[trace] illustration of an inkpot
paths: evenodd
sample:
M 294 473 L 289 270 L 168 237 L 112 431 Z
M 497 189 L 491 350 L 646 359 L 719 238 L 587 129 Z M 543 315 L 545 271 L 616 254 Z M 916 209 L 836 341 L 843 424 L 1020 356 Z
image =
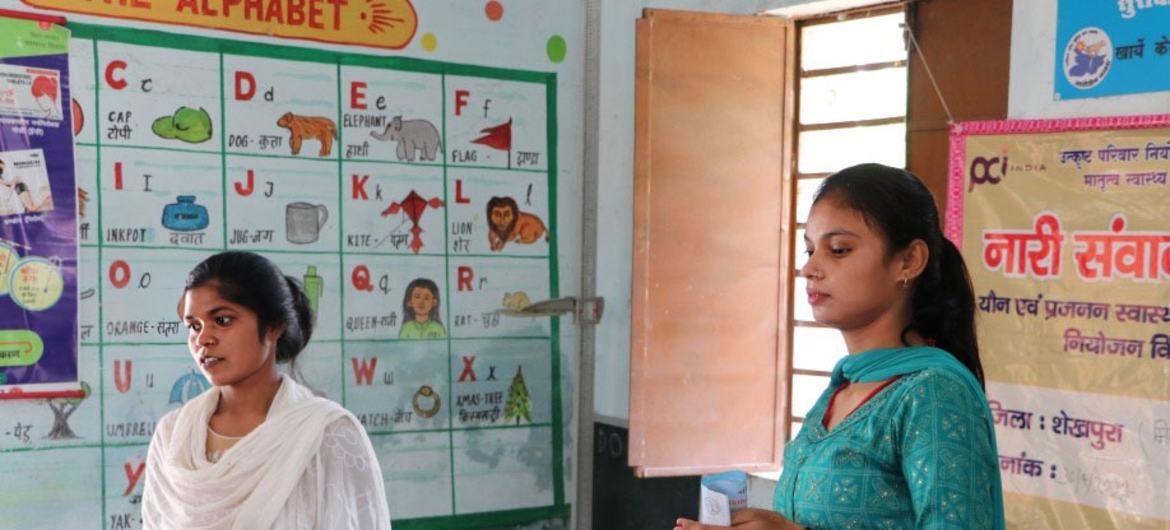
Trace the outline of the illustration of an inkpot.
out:
M 209 216 L 206 207 L 195 203 L 197 197 L 193 195 L 182 195 L 177 197 L 176 202 L 165 206 L 162 217 L 162 223 L 165 228 L 175 231 L 184 232 L 201 230 L 207 228 L 209 221 Z
M 286 205 L 286 238 L 290 243 L 299 244 L 308 244 L 317 241 L 321 230 L 324 226 L 329 216 L 328 209 L 322 204 L 315 205 L 307 202 L 294 202 Z

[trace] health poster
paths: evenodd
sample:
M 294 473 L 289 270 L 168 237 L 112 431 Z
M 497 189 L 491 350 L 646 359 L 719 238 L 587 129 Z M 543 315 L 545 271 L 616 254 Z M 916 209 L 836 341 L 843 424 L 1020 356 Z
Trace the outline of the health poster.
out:
M 69 74 L 69 32 L 58 25 L 0 16 L 0 398 L 58 395 L 78 395 L 78 262 L 73 135 Z
M 58 516 L 68 528 L 137 528 L 147 448 L 158 419 L 208 388 L 186 348 L 186 330 L 176 311 L 185 276 L 196 263 L 219 250 L 240 249 L 262 253 L 303 284 L 317 321 L 311 342 L 294 369 L 313 390 L 349 408 L 368 430 L 382 467 L 395 529 L 503 526 L 567 516 L 558 319 L 506 317 L 503 312 L 558 295 L 556 216 L 556 74 L 354 54 L 72 24 L 71 58 L 76 94 L 80 261 L 82 377 L 94 394 L 81 399 L 23 403 L 0 427 L 0 473 L 39 473 L 50 477 L 42 487 L 0 480 L 0 511 L 15 528 L 41 528 L 63 504 L 71 511 Z
M 997 435 L 1008 525 L 1023 528 L 1089 528 L 1166 529 L 1170 524 L 1170 328 L 1170 225 L 1165 208 L 1170 196 L 1170 115 L 1120 118 L 961 123 L 952 127 L 947 235 L 961 246 L 976 290 L 980 347 Z

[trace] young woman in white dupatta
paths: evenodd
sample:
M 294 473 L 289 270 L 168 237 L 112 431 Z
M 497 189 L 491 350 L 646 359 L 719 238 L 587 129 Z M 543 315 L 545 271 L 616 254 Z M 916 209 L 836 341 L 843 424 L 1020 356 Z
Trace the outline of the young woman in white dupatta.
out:
M 358 420 L 340 405 L 320 397 L 277 370 L 277 362 L 292 362 L 311 337 L 313 317 L 306 297 L 296 281 L 283 275 L 267 258 L 247 252 L 225 252 L 213 256 L 196 266 L 188 277 L 178 313 L 189 329 L 188 344 L 192 357 L 214 387 L 160 419 L 149 449 L 143 505 L 143 527 L 149 530 L 390 529 L 390 518 L 381 470 L 370 441 Z

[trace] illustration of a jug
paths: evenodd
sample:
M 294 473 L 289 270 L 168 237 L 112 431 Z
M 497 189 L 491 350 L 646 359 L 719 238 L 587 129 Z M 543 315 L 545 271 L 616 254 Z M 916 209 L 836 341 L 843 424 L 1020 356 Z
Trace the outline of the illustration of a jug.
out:
M 296 202 L 286 205 L 286 238 L 290 243 L 299 244 L 307 244 L 317 241 L 321 229 L 328 219 L 328 209 L 322 204 L 315 205 L 305 202 Z
M 183 195 L 177 197 L 177 202 L 164 206 L 162 218 L 162 223 L 165 228 L 175 231 L 193 231 L 205 229 L 209 223 L 209 216 L 206 207 L 194 203 L 197 198 L 193 195 Z

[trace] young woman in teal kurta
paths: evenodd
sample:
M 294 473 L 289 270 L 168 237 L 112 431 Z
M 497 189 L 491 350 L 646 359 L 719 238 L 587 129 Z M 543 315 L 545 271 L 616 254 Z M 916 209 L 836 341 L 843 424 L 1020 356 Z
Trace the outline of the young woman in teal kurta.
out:
M 904 170 L 865 163 L 831 175 L 818 190 L 806 226 L 804 242 L 809 259 L 801 272 L 807 282 L 808 300 L 817 321 L 841 331 L 850 354 L 836 364 L 829 385 L 804 420 L 800 434 L 785 446 L 782 474 L 775 490 L 774 511 L 749 509 L 733 514 L 732 528 L 744 530 L 836 530 L 841 529 L 1004 530 L 1004 522 L 997 452 L 974 329 L 974 296 L 967 271 L 957 248 L 942 236 L 933 197 L 918 178 Z M 718 528 L 679 518 L 676 530 L 711 530 Z
M 967 370 L 949 354 L 932 347 L 878 349 L 846 357 L 842 362 L 919 359 L 938 364 L 901 375 L 830 430 L 825 430 L 823 421 L 832 395 L 847 381 L 841 370 L 810 412 L 798 437 L 785 446 L 783 473 L 774 493 L 774 510 L 782 515 L 809 528 L 956 529 L 995 529 L 998 472 L 991 420 L 985 396 L 960 370 Z

